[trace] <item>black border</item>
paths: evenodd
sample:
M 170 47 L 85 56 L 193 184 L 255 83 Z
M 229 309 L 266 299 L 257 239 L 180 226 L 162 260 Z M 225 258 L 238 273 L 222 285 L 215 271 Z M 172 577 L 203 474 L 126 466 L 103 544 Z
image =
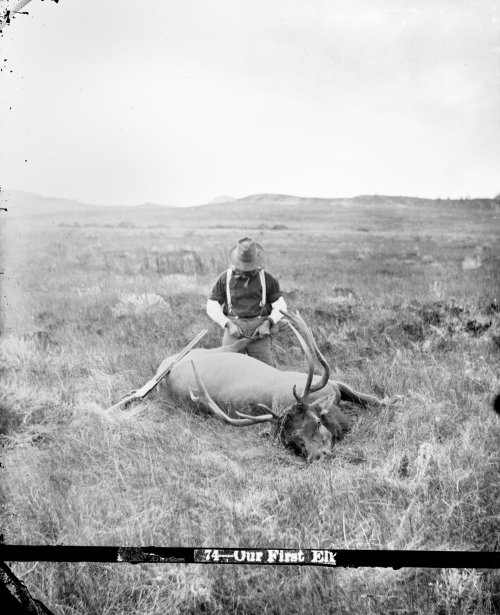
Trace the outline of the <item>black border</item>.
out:
M 30 562 L 35 561 L 66 562 L 150 563 L 280 565 L 343 567 L 378 567 L 398 569 L 405 567 L 428 568 L 471 568 L 500 569 L 500 552 L 476 551 L 402 550 L 375 550 L 315 549 L 235 548 L 156 547 L 84 546 L 52 545 L 28 545 L 0 544 L 0 561 Z

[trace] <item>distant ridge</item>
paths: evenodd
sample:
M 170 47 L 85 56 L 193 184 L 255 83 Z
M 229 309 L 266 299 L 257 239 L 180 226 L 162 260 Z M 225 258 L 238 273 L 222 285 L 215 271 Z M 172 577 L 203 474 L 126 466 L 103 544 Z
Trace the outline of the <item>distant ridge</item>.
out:
M 235 199 L 229 196 L 220 196 L 205 204 L 188 207 L 181 207 L 150 202 L 131 206 L 121 205 L 96 205 L 70 199 L 42 196 L 28 192 L 12 190 L 0 191 L 0 204 L 14 217 L 30 217 L 34 216 L 64 214 L 77 216 L 94 213 L 107 214 L 113 217 L 117 214 L 126 215 L 147 211 L 162 216 L 174 217 L 180 220 L 200 215 L 211 214 L 235 216 L 241 220 L 259 217 L 265 217 L 272 213 L 278 216 L 296 215 L 330 215 L 333 209 L 381 209 L 389 212 L 403 209 L 444 208 L 462 207 L 480 209 L 499 208 L 498 199 L 483 198 L 467 199 L 429 199 L 418 197 L 375 195 L 362 195 L 345 198 L 305 197 L 283 194 L 259 193 Z
M 348 201 L 352 199 L 339 197 L 335 198 L 329 197 L 307 197 L 284 194 L 260 193 L 256 194 L 250 195 L 241 198 L 236 201 L 241 202 L 252 202 L 259 203 L 269 201 L 276 203 L 299 204 L 297 203 L 312 202 L 323 203 L 344 201 Z
M 361 195 L 353 197 L 306 197 L 283 194 L 262 194 L 258 193 L 237 199 L 233 204 L 240 204 L 260 206 L 268 205 L 289 207 L 305 207 L 318 208 L 338 205 L 343 207 L 355 204 L 388 208 L 393 207 L 408 207 L 438 204 L 442 205 L 467 204 L 474 207 L 497 206 L 499 202 L 497 198 L 438 198 L 434 199 L 422 197 L 387 195 Z
M 158 209 L 171 208 L 175 206 L 162 204 L 151 202 L 146 202 L 142 204 L 137 206 L 144 209 L 148 208 L 149 209 Z M 133 207 L 135 206 L 130 206 Z
M 238 200 L 234 197 L 228 196 L 224 196 L 219 196 L 214 198 L 206 204 L 209 204 L 207 205 L 213 204 L 217 204 L 231 202 Z
M 78 200 L 54 197 L 47 197 L 29 192 L 13 190 L 5 190 L 0 192 L 0 198 L 1 206 L 7 209 L 10 214 L 16 216 L 34 216 L 48 214 L 73 213 L 75 214 L 94 211 L 95 212 L 112 211 L 132 211 L 135 209 L 146 210 L 156 210 L 161 211 L 167 209 L 174 209 L 173 205 L 164 205 L 150 202 L 146 202 L 140 205 L 124 206 L 126 205 L 98 205 L 86 203 Z
M 30 216 L 48 214 L 68 212 L 76 212 L 75 213 L 92 210 L 100 210 L 102 206 L 89 204 L 80 201 L 69 199 L 53 197 L 45 197 L 29 192 L 10 190 L 0 191 L 0 201 L 3 207 L 12 215 Z

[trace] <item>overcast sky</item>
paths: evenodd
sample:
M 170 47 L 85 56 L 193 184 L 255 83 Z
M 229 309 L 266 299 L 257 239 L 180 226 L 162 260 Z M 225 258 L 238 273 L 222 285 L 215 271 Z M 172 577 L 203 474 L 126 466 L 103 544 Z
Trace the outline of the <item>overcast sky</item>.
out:
M 500 9 L 493 0 L 183 0 L 64 0 L 56 2 L 32 0 L 0 38 L 3 70 L 0 76 L 0 167 L 2 187 L 105 204 L 138 204 L 147 201 L 177 205 L 202 204 L 221 194 L 237 197 L 266 192 L 328 197 L 380 194 L 434 197 L 493 196 L 500 192 Z

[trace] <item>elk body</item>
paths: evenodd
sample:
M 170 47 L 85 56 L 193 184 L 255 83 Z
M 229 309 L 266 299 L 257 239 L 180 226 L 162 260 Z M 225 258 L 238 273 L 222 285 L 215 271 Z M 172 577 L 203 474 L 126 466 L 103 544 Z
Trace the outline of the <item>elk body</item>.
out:
M 331 380 L 329 366 L 317 346 L 310 330 L 299 315 L 285 313 L 308 359 L 308 372 L 283 371 L 241 353 L 249 340 L 241 339 L 235 345 L 210 349 L 195 349 L 175 365 L 162 383 L 162 388 L 168 395 L 200 403 L 222 420 L 236 426 L 243 426 L 267 422 L 274 423 L 276 431 L 284 445 L 303 455 L 308 462 L 324 456 L 349 428 L 349 421 L 337 406 L 340 400 L 348 400 L 361 404 L 381 402 L 378 398 L 355 391 L 345 384 Z M 314 354 L 322 366 L 322 375 L 314 376 Z M 175 357 L 169 357 L 157 368 L 159 373 Z M 232 418 L 221 407 L 229 411 L 234 410 L 239 418 Z M 261 414 L 253 417 L 247 413 L 258 408 Z

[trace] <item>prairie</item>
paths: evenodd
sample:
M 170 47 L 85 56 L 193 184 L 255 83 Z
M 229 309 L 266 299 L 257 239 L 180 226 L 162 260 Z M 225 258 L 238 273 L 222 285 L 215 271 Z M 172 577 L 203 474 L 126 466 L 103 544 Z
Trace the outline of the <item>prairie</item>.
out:
M 2 310 L 0 427 L 2 452 L 1 525 L 5 542 L 16 544 L 125 545 L 355 549 L 500 550 L 500 418 L 492 411 L 492 400 L 500 390 L 500 272 L 498 251 L 500 204 L 493 200 L 426 200 L 397 197 L 359 197 L 355 199 L 305 199 L 275 195 L 258 195 L 237 201 L 183 209 L 146 205 L 132 208 L 90 207 L 10 193 L 2 228 Z M 260 427 L 233 428 L 189 406 L 177 405 L 154 392 L 133 421 L 105 422 L 97 412 L 147 381 L 163 358 L 180 350 L 203 328 L 210 329 L 201 346 L 219 346 L 221 333 L 204 313 L 205 300 L 218 273 L 227 266 L 226 253 L 236 239 L 250 233 L 267 248 L 267 268 L 279 278 L 290 310 L 300 310 L 332 368 L 332 377 L 370 394 L 403 396 L 398 404 L 380 409 L 343 408 L 353 419 L 353 429 L 326 460 L 310 465 L 265 437 Z M 475 569 L 336 569 L 256 566 L 12 563 L 12 569 L 45 604 L 57 614 L 264 613 L 500 613 L 500 572 Z M 304 369 L 304 357 L 291 333 L 282 329 L 272 341 L 278 367 Z

